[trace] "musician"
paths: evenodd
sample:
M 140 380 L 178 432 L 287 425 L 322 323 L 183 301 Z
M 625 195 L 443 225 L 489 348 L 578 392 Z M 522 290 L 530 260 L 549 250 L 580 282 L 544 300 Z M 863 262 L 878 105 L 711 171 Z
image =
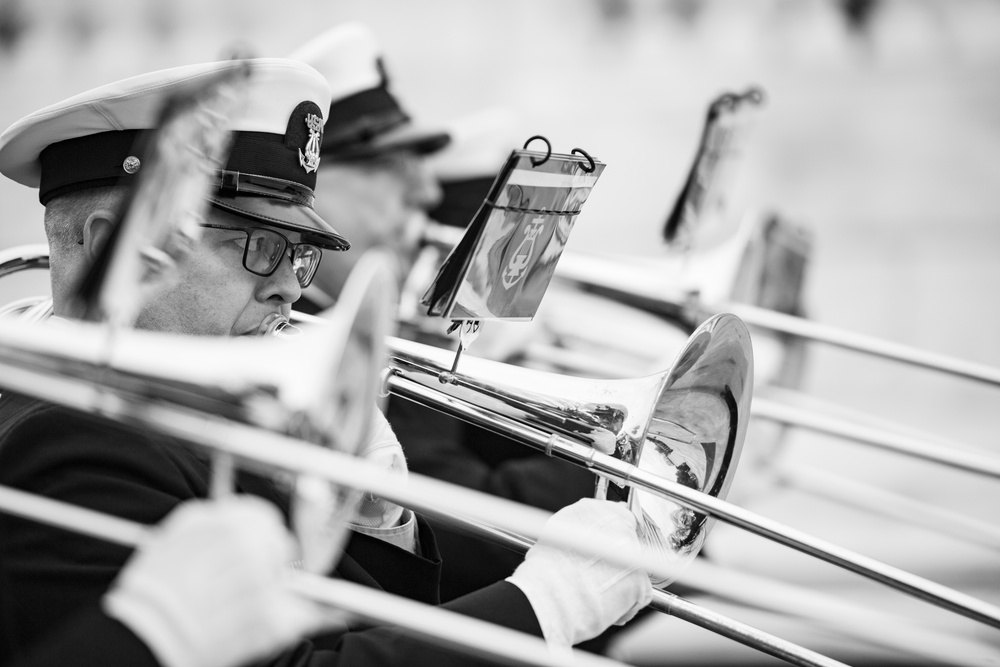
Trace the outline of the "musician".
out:
M 325 76 L 334 91 L 329 123 L 334 127 L 339 118 L 350 131 L 328 127 L 321 151 L 324 159 L 317 178 L 317 211 L 335 220 L 343 210 L 363 212 L 348 222 L 353 248 L 389 250 L 402 268 L 397 278 L 404 294 L 399 313 L 416 312 L 415 301 L 433 276 L 414 264 L 438 266 L 448 251 L 418 237 L 430 225 L 452 230 L 456 239 L 472 219 L 507 155 L 525 139 L 515 135 L 516 122 L 512 113 L 499 109 L 485 110 L 452 123 L 446 131 L 421 126 L 410 118 L 388 86 L 384 57 L 372 31 L 360 23 L 348 23 L 326 31 L 289 56 L 311 65 Z M 399 436 L 410 470 L 553 512 L 595 493 L 595 476 L 584 468 L 539 453 L 518 442 L 403 399 L 389 397 L 385 415 Z M 440 598 L 447 602 L 507 578 L 522 561 L 522 555 L 504 546 L 467 533 L 443 521 L 428 519 L 436 534 L 442 557 Z M 492 330 L 476 344 L 476 352 L 508 362 L 528 338 L 544 333 L 531 323 L 518 323 Z M 314 313 L 333 302 L 345 283 L 344 262 L 324 265 L 296 309 Z M 586 650 L 603 654 L 613 633 L 606 633 L 581 645 Z
M 443 129 L 419 125 L 403 107 L 391 88 L 381 48 L 371 30 L 363 23 L 351 22 L 334 26 L 306 43 L 288 57 L 309 64 L 324 75 L 331 87 L 332 101 L 321 148 L 322 162 L 317 177 L 317 212 L 338 221 L 338 227 L 361 251 L 376 247 L 390 252 L 397 263 L 399 283 L 405 278 L 415 257 L 426 220 L 426 210 L 440 201 L 441 191 L 425 160 L 445 147 L 451 138 Z M 298 309 L 307 311 L 328 306 L 341 291 L 348 274 L 362 253 L 349 253 L 341 261 L 323 263 Z
M 295 554 L 294 542 L 275 506 L 254 496 L 243 495 L 212 501 L 190 500 L 179 505 L 141 542 L 98 605 L 76 612 L 63 628 L 37 642 L 25 656 L 6 667 L 61 667 L 65 665 L 131 665 L 181 664 L 227 667 L 265 658 L 334 622 L 329 614 L 324 615 L 315 604 L 292 591 L 282 570 Z
M 138 327 L 187 335 L 255 335 L 274 313 L 287 314 L 311 279 L 324 250 L 344 251 L 350 244 L 314 211 L 311 204 L 330 89 L 320 74 L 299 62 L 280 59 L 256 59 L 241 116 L 230 120 L 235 139 L 225 168 L 214 182 L 202 238 L 177 260 L 177 278 L 141 307 Z M 12 125 L 0 138 L 0 173 L 39 190 L 49 242 L 54 315 L 65 326 L 72 298 L 87 267 L 117 222 L 117 214 L 147 155 L 133 148 L 142 132 L 154 126 L 163 101 L 234 64 L 222 62 L 182 67 L 139 76 L 89 91 L 36 112 Z M 207 496 L 211 471 L 204 457 L 160 435 L 5 391 L 0 399 L 0 483 L 147 524 L 157 523 L 181 502 Z M 511 577 L 448 604 L 447 608 L 542 636 L 557 644 L 576 644 L 633 615 L 650 600 L 647 575 L 554 548 L 542 538 Z M 117 576 L 129 553 L 122 547 L 6 516 L 0 516 L 0 662 L 18 658 L 26 648 L 59 630 L 75 612 L 97 603 Z M 426 602 L 437 602 L 440 559 L 432 529 L 417 515 L 403 509 L 383 514 L 393 525 L 370 525 L 355 530 L 332 575 Z M 470 664 L 469 658 L 410 638 L 392 628 L 355 625 L 304 640 L 273 662 L 280 665 L 387 664 Z M 555 514 L 552 529 L 587 526 L 601 529 L 601 540 L 621 543 L 622 549 L 639 549 L 633 516 L 620 504 L 591 502 Z M 237 491 L 262 496 L 288 515 L 288 497 L 270 478 L 244 473 L 237 478 Z M 180 667 L 166 655 L 155 656 L 166 667 Z M 384 437 L 390 432 L 382 421 L 374 429 Z

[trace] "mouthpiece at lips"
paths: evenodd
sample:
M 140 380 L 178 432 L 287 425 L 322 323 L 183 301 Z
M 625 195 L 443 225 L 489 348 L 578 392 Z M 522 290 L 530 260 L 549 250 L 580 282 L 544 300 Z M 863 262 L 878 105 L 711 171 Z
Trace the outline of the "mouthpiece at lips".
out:
M 285 337 L 298 335 L 301 331 L 299 328 L 291 324 L 287 317 L 277 313 L 274 313 L 263 320 L 257 330 L 257 335 L 266 336 L 276 336 Z

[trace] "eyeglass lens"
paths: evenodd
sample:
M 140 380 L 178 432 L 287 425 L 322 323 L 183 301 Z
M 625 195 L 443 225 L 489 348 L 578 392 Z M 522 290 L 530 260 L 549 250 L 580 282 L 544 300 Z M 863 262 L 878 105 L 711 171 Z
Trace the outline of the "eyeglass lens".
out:
M 289 244 L 285 237 L 275 232 L 265 229 L 258 228 L 251 230 L 244 256 L 244 264 L 249 271 L 261 275 L 271 275 L 284 257 Z M 307 244 L 293 244 L 292 260 L 293 270 L 301 287 L 307 287 L 311 282 L 319 263 L 321 252 L 317 247 Z

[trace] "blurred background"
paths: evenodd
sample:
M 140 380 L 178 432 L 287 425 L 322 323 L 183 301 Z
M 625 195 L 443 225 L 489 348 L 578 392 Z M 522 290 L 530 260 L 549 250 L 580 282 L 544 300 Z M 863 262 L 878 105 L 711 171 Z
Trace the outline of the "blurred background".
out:
M 991 366 L 1000 366 L 1000 165 L 1000 2 L 993 0 L 920 1 L 748 0 L 281 0 L 0 0 L 0 125 L 88 88 L 151 70 L 217 59 L 239 45 L 260 56 L 283 56 L 327 26 L 352 19 L 368 23 L 384 45 L 392 87 L 418 120 L 441 124 L 491 106 L 514 110 L 526 137 L 543 133 L 560 153 L 579 146 L 609 165 L 576 225 L 569 248 L 650 255 L 661 249 L 661 228 L 691 164 L 708 104 L 720 92 L 759 85 L 768 96 L 747 141 L 745 160 L 731 200 L 736 209 L 776 211 L 809 229 L 815 238 L 804 289 L 809 316 L 822 322 Z M 820 396 L 1000 455 L 998 389 L 829 348 L 813 347 L 803 387 Z M 1000 566 L 995 552 L 798 493 L 776 490 L 755 500 L 753 510 L 894 565 L 1000 602 Z M 1000 524 L 1000 493 L 994 483 L 820 436 L 795 433 L 783 455 Z M 761 573 L 846 591 L 858 599 L 962 634 L 997 636 L 896 593 L 883 593 L 858 578 L 720 525 L 709 539 L 713 553 Z M 625 636 L 621 656 L 645 664 L 767 660 L 689 627 L 658 618 Z M 0 248 L 44 241 L 37 193 L 3 179 Z M 0 282 L 0 303 L 46 289 L 45 277 L 24 273 Z

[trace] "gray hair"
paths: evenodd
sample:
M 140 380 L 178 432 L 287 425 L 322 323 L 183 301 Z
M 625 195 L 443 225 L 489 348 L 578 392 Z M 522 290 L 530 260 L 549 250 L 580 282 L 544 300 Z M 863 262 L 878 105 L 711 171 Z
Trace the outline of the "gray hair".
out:
M 85 222 L 92 213 L 103 209 L 117 214 L 126 200 L 127 190 L 120 186 L 107 186 L 74 191 L 58 196 L 49 201 L 45 208 L 44 225 L 49 247 L 50 261 L 50 279 L 52 291 L 57 307 L 79 281 L 87 264 L 82 242 Z
M 46 205 L 44 219 L 45 231 L 50 248 L 50 252 L 65 251 L 82 240 L 84 223 L 92 212 L 103 209 L 116 213 L 124 202 L 127 190 L 122 186 L 107 186 L 74 191 L 54 198 Z

